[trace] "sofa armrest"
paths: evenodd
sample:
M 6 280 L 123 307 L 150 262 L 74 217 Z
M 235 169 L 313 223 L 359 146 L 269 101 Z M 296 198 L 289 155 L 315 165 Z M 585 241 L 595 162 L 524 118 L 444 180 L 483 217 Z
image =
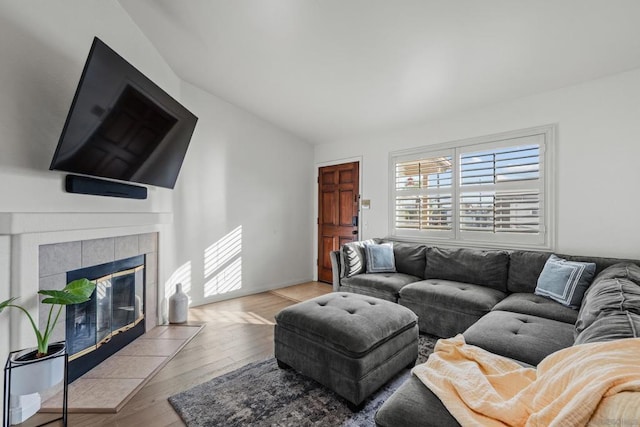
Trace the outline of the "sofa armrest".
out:
M 334 293 L 338 291 L 340 286 L 341 262 L 340 251 L 331 251 L 330 256 L 332 267 L 333 289 Z

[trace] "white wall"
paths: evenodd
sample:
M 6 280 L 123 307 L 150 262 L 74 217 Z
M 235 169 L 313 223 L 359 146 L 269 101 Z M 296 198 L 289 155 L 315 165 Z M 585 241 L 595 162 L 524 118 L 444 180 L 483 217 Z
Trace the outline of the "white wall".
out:
M 640 210 L 640 199 L 637 188 L 640 183 L 640 144 L 637 140 L 640 136 L 640 70 L 631 71 L 579 85 L 495 105 L 379 135 L 361 135 L 347 140 L 333 141 L 315 147 L 315 163 L 329 162 L 337 159 L 363 156 L 362 198 L 371 200 L 371 210 L 361 211 L 362 238 L 386 236 L 388 232 L 388 158 L 391 151 L 434 144 L 554 123 L 558 124 L 556 189 L 557 237 L 556 251 L 564 253 L 621 257 L 640 258 L 640 222 L 637 214 Z
M 10 298 L 10 238 L 7 236 L 0 236 L 0 302 Z M 0 321 L 0 360 L 4 364 L 9 351 L 9 323 L 8 316 L 3 314 L 4 319 Z M 0 397 L 2 396 L 2 392 L 0 392 Z
M 176 265 L 181 266 L 190 261 L 191 298 L 194 305 L 311 280 L 312 236 L 313 221 L 310 171 L 313 167 L 313 148 L 295 137 L 236 107 L 185 82 L 181 89 L 184 104 L 200 118 L 174 193 L 174 221 L 176 228 L 175 242 Z M 235 262 L 241 263 L 241 277 L 231 271 L 225 279 L 219 274 Z M 241 234 L 241 248 L 236 244 L 224 245 L 235 230 L 233 236 Z M 217 278 L 219 284 L 217 289 L 210 280 Z M 208 261 L 205 269 L 205 252 L 208 248 Z M 236 288 L 232 293 L 224 292 L 229 287 Z M 221 258 L 220 265 L 212 265 Z
M 70 194 L 63 192 L 64 173 L 48 171 L 49 165 L 53 154 L 94 36 L 98 36 L 173 96 L 179 97 L 179 80 L 155 49 L 117 2 L 90 0 L 68 0 L 62 1 L 27 0 L 23 1 L 5 1 L 0 3 L 0 56 L 2 60 L 0 68 L 0 183 L 0 212 L 165 212 L 171 210 L 171 194 L 169 190 L 150 187 L 150 196 L 146 201 L 118 199 Z
M 38 245 L 58 241 L 79 240 L 160 230 L 158 282 L 172 284 L 180 266 L 189 261 L 193 267 L 193 298 L 203 302 L 203 250 L 239 225 L 243 226 L 242 293 L 248 293 L 311 279 L 311 207 L 309 170 L 312 166 L 313 149 L 307 144 L 263 121 L 185 83 L 185 103 L 200 117 L 198 129 L 174 191 L 149 186 L 149 197 L 145 201 L 70 194 L 64 191 L 64 174 L 48 169 L 94 35 L 99 37 L 170 94 L 182 102 L 182 83 L 118 2 L 98 0 L 17 0 L 0 2 L 0 183 L 0 233 L 14 234 L 11 238 L 0 236 L 11 247 L 11 294 L 35 301 Z M 11 316 L 12 340 L 0 340 L 0 358 L 9 345 L 14 349 L 29 344 L 33 337 L 27 337 L 28 325 L 17 314 Z M 33 217 L 46 224 L 43 233 L 31 232 L 19 235 L 3 231 L 3 220 L 21 222 Z M 96 222 L 94 227 L 54 227 L 60 218 L 48 213 L 69 213 L 71 218 L 61 223 L 75 223 L 75 218 Z M 139 218 L 154 218 L 150 213 L 169 220 L 151 224 Z M 8 328 L 9 316 L 0 315 L 0 332 Z M 0 283 L 7 273 L 0 261 Z
M 20 221 L 22 212 L 38 217 L 36 228 L 50 229 L 57 220 L 38 213 L 61 212 L 74 217 L 83 213 L 109 212 L 121 219 L 114 219 L 115 224 L 129 213 L 170 212 L 172 200 L 170 190 L 150 189 L 150 199 L 142 201 L 75 195 L 64 192 L 63 173 L 48 171 L 49 165 L 94 36 L 99 37 L 114 48 L 174 96 L 179 96 L 179 80 L 119 5 L 114 2 L 71 0 L 60 2 L 23 0 L 0 2 L 0 134 L 0 216 L 9 219 L 0 235 L 15 226 L 14 220 Z M 43 234 L 0 236 L 0 300 L 17 295 L 37 319 L 36 299 L 38 264 L 38 245 L 48 238 Z M 6 352 L 36 343 L 25 316 L 15 311 L 0 315 L 0 359 L 4 363 Z M 85 227 L 80 231 L 59 233 L 59 241 L 87 238 L 107 234 L 112 216 L 102 216 L 96 223 L 97 232 Z M 110 228 L 112 233 L 135 233 L 132 228 Z

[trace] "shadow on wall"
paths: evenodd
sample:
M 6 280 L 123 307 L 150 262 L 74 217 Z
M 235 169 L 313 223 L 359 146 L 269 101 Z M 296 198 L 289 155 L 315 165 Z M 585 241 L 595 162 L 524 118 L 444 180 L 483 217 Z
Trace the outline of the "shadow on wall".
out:
M 242 288 L 242 226 L 239 226 L 204 250 L 204 276 L 205 280 L 204 291 L 204 298 L 209 297 L 234 291 Z

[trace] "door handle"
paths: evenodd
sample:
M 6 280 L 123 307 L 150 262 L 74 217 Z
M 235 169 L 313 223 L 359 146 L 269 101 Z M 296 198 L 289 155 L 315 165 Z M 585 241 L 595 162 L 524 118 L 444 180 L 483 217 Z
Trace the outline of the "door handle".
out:
M 358 230 L 353 230 L 352 233 L 352 235 L 357 235 L 358 234 Z

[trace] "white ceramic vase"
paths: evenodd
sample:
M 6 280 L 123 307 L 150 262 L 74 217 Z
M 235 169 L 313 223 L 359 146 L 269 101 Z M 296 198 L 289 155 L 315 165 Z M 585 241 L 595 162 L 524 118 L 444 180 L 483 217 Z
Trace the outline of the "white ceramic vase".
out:
M 169 323 L 185 323 L 188 318 L 188 298 L 187 294 L 183 292 L 181 282 L 176 285 L 176 290 L 174 294 L 169 298 Z

